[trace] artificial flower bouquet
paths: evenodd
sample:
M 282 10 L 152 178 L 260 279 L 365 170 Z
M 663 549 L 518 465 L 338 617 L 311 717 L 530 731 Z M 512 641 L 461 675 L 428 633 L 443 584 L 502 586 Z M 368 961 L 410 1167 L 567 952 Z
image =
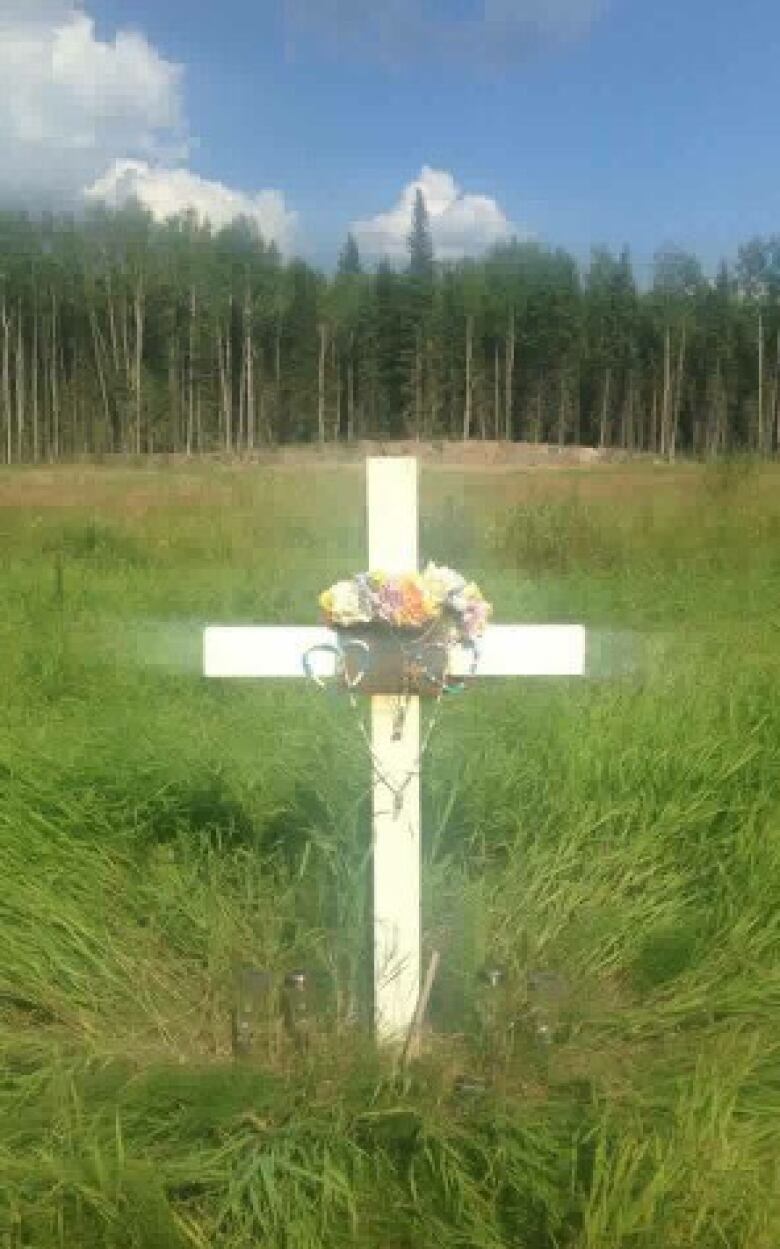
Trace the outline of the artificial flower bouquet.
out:
M 452 569 L 429 562 L 422 573 L 387 574 L 381 571 L 361 572 L 350 579 L 337 582 L 321 595 L 319 601 L 326 623 L 338 629 L 358 629 L 377 625 L 387 630 L 444 636 L 474 642 L 484 631 L 492 609 L 477 586 Z

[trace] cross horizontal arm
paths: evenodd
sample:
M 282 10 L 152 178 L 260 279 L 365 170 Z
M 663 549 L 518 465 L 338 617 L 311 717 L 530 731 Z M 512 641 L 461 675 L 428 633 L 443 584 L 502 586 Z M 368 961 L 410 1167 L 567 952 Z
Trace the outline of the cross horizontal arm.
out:
M 577 625 L 492 625 L 479 641 L 477 667 L 472 673 L 472 655 L 467 648 L 456 646 L 451 649 L 450 670 L 453 676 L 473 675 L 478 677 L 584 675 L 586 670 L 586 629 Z M 234 627 L 207 627 L 204 632 L 203 669 L 207 677 L 241 678 L 292 678 L 304 676 L 303 656 L 314 647 L 334 647 L 338 644 L 336 631 L 322 627 Z M 325 678 L 335 675 L 335 651 L 321 650 L 310 655 L 310 666 L 315 675 Z

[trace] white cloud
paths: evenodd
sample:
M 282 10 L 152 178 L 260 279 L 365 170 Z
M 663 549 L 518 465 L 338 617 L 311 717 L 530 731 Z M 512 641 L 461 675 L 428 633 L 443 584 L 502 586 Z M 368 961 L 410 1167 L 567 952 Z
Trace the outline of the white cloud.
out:
M 187 156 L 187 134 L 183 100 L 184 68 L 162 56 L 140 32 L 120 30 L 112 38 L 100 39 L 92 19 L 76 0 L 0 0 L 0 202 L 55 206 L 99 199 L 116 205 L 135 195 L 159 219 L 190 207 L 218 227 L 241 213 L 254 220 L 266 237 L 288 247 L 295 219 L 279 191 L 263 189 L 249 194 L 203 178 L 178 163 Z
M 462 0 L 454 9 L 449 0 L 284 0 L 288 31 L 334 45 L 341 53 L 348 48 L 395 63 L 437 56 L 454 57 L 474 67 L 487 62 L 492 66 L 512 63 L 545 45 L 585 34 L 610 0 Z
M 283 193 L 276 190 L 266 190 L 250 194 L 232 189 L 220 182 L 205 179 L 187 169 L 155 166 L 141 160 L 117 159 L 105 174 L 87 188 L 84 195 L 116 207 L 135 197 L 160 221 L 190 208 L 202 219 L 208 219 L 217 229 L 239 216 L 244 216 L 254 221 L 265 239 L 275 241 L 283 251 L 290 247 L 297 214 L 286 207 Z
M 98 39 L 92 19 L 79 8 L 52 0 L 35 0 L 30 4 L 0 0 L 0 155 L 0 188 L 5 198 L 62 197 L 74 194 L 119 152 L 160 155 L 181 152 L 184 130 L 181 96 L 182 68 L 162 57 L 140 33 L 119 31 L 111 41 Z
M 351 228 L 361 249 L 371 255 L 399 259 L 407 254 L 407 240 L 411 225 L 413 205 L 418 188 L 423 192 L 429 216 L 431 232 L 437 259 L 450 260 L 477 253 L 518 233 L 496 201 L 488 196 L 463 193 L 449 172 L 423 166 L 418 178 L 406 185 L 393 208 L 370 219 L 354 222 Z

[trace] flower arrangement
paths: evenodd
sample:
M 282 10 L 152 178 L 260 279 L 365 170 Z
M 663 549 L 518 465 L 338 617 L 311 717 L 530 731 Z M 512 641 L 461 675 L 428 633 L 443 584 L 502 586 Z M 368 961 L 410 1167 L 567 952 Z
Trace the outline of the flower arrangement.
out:
M 448 624 L 456 635 L 473 641 L 483 633 L 492 609 L 477 586 L 452 569 L 429 563 L 422 573 L 390 575 L 380 571 L 361 572 L 350 579 L 337 582 L 320 596 L 319 602 L 327 624 L 342 628 L 379 624 L 398 630 L 422 630 Z

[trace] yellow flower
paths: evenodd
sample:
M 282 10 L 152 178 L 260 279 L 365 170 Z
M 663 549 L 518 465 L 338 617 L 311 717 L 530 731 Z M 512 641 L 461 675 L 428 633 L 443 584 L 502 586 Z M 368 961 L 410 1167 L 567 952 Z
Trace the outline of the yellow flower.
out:
M 460 596 L 470 601 L 480 601 L 483 597 L 479 587 L 473 582 L 469 582 L 460 592 Z
M 357 584 L 353 581 L 342 581 L 336 583 L 320 597 L 320 603 L 327 616 L 332 623 L 346 627 L 360 623 L 367 623 L 370 619 L 370 614 L 362 602 Z

